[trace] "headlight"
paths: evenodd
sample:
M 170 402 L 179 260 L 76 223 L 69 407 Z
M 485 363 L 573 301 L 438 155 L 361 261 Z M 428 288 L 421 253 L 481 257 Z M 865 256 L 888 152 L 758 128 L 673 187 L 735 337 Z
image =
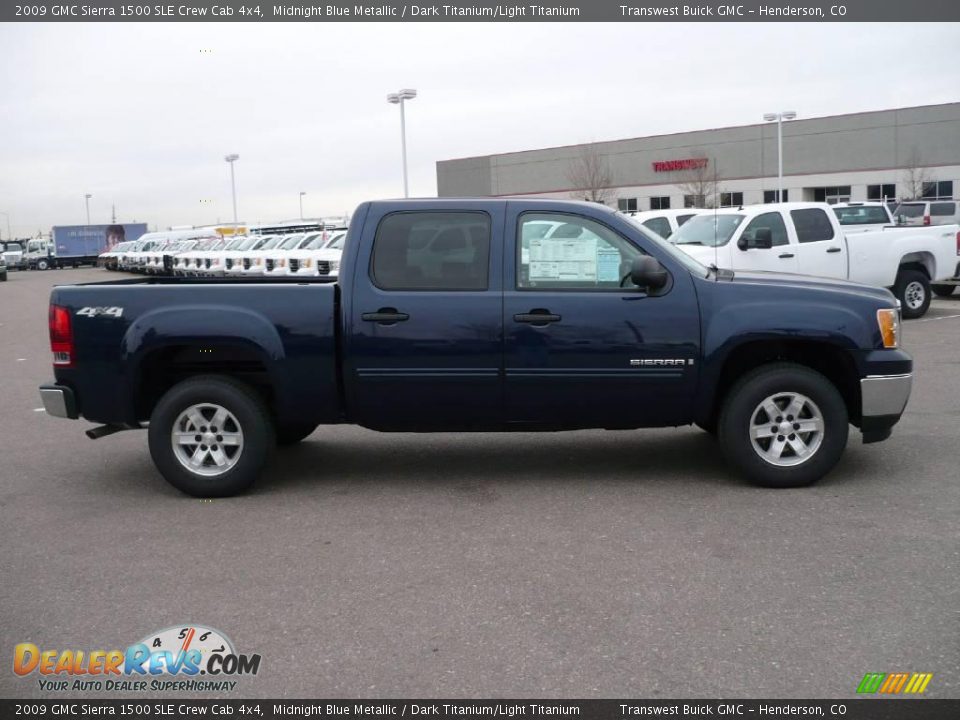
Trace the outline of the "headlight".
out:
M 336 271 L 340 270 L 339 269 L 340 262 L 337 260 L 330 260 L 329 265 L 331 272 Z
M 303 262 L 302 266 L 306 268 L 308 268 L 312 267 L 312 259 L 307 258 L 303 260 Z
M 900 322 L 899 311 L 893 307 L 886 309 L 879 309 L 877 312 L 877 320 L 883 343 L 884 348 L 893 349 L 899 347 Z
M 281 267 L 286 267 L 286 259 L 280 259 L 278 262 L 278 266 Z
M 260 258 L 256 258 L 254 263 L 256 266 L 260 266 L 261 264 L 262 259 Z

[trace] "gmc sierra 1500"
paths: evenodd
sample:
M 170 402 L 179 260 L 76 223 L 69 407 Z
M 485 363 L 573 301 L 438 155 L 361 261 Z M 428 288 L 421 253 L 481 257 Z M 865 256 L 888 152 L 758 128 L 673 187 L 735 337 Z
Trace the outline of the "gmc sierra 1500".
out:
M 812 484 L 834 466 L 846 446 L 849 423 L 859 428 L 866 443 L 886 439 L 903 412 L 911 389 L 912 359 L 899 348 L 899 311 L 891 292 L 838 280 L 708 268 L 628 219 L 595 203 L 480 198 L 366 202 L 356 210 L 344 247 L 338 279 L 143 279 L 54 288 L 50 299 L 50 333 L 56 382 L 39 389 L 49 414 L 104 424 L 87 432 L 92 438 L 148 424 L 149 448 L 160 473 L 181 491 L 198 496 L 227 496 L 247 488 L 260 473 L 275 445 L 300 441 L 321 424 L 354 423 L 382 431 L 451 431 L 621 429 L 696 424 L 717 436 L 724 456 L 750 481 L 775 488 Z

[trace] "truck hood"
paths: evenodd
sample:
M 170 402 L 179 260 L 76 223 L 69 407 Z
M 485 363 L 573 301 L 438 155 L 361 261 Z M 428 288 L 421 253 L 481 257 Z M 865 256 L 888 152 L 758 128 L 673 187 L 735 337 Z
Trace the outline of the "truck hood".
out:
M 896 301 L 892 293 L 885 289 L 845 280 L 784 273 L 761 271 L 736 271 L 732 279 L 726 280 L 721 277 L 720 283 L 731 282 L 735 285 L 768 285 L 783 288 L 787 287 L 802 290 L 826 291 L 840 295 L 855 295 L 859 297 L 881 301 L 887 306 L 891 307 L 895 305 Z

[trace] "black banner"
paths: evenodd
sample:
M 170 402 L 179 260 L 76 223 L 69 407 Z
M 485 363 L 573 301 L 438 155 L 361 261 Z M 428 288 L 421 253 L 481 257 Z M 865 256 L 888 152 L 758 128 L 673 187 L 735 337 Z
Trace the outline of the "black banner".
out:
M 100 718 L 105 717 L 174 718 L 223 717 L 238 718 L 397 718 L 447 720 L 477 720 L 482 718 L 531 719 L 570 718 L 593 720 L 622 720 L 663 717 L 681 719 L 715 717 L 746 718 L 836 718 L 846 720 L 954 720 L 960 716 L 960 700 L 936 700 L 876 697 L 872 699 L 836 700 L 736 700 L 528 700 L 291 700 L 287 699 L 207 700 L 174 699 L 158 700 L 0 700 L 0 716 L 5 720 L 16 718 Z
M 708 1 L 687 3 L 622 0 L 576 0 L 569 2 L 505 3 L 482 0 L 443 2 L 438 4 L 388 1 L 382 2 L 306 2 L 302 0 L 263 2 L 256 0 L 189 0 L 185 2 L 138 2 L 134 0 L 95 0 L 81 3 L 37 1 L 0 4 L 0 21 L 113 22 L 338 22 L 351 21 L 422 22 L 440 21 L 527 22 L 785 22 L 899 22 L 960 21 L 960 4 L 955 0 L 927 0 L 911 3 L 895 0 L 809 0 L 793 3 L 754 0 L 725 2 Z

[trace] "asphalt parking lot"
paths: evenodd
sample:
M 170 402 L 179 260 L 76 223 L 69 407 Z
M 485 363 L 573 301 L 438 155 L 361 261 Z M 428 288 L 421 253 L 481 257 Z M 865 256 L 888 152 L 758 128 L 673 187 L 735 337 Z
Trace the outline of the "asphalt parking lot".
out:
M 9 669 L 14 644 L 30 641 L 44 648 L 120 649 L 161 628 L 197 622 L 222 630 L 240 651 L 263 656 L 260 674 L 240 681 L 234 697 L 850 697 L 865 672 L 933 672 L 929 697 L 960 697 L 960 296 L 936 300 L 924 320 L 905 322 L 904 345 L 916 358 L 914 394 L 890 441 L 865 447 L 855 431 L 841 464 L 819 486 L 776 492 L 746 486 L 724 467 L 713 439 L 697 429 L 510 435 L 506 434 L 386 435 L 351 427 L 322 428 L 299 447 L 282 450 L 255 491 L 233 499 L 202 501 L 180 495 L 153 470 L 142 431 L 91 441 L 84 436 L 85 422 L 54 419 L 41 412 L 36 386 L 52 378 L 47 333 L 47 295 L 52 284 L 116 278 L 102 270 L 15 272 L 0 287 L 0 548 L 0 697 L 55 697 Z

